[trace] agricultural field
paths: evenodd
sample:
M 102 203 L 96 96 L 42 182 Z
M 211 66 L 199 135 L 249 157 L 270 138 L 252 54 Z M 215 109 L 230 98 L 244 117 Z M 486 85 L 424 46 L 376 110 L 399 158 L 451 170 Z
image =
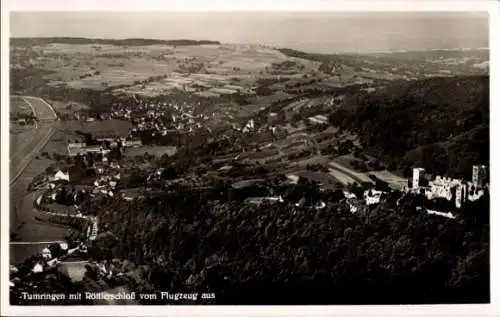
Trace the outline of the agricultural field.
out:
M 17 96 L 11 96 L 10 99 L 10 113 L 11 117 L 13 117 L 21 115 L 32 115 L 33 111 L 29 104 L 22 98 Z
M 90 108 L 86 105 L 80 103 L 74 102 L 64 102 L 52 100 L 47 100 L 48 103 L 51 104 L 54 109 L 58 114 L 67 115 L 72 115 L 76 112 L 89 109 Z
M 330 160 L 328 156 L 320 156 L 316 155 L 316 156 L 309 157 L 293 162 L 294 163 L 299 166 L 303 166 L 304 167 L 308 165 L 315 165 L 317 164 L 326 166 Z
M 174 146 L 158 146 L 154 145 L 156 146 L 143 146 L 135 148 L 128 148 L 124 151 L 124 155 L 128 157 L 132 157 L 143 156 L 147 153 L 148 155 L 152 155 L 158 157 L 160 157 L 164 155 L 173 156 L 177 152 L 177 148 Z
M 371 175 L 369 174 L 371 174 L 388 183 L 391 187 L 396 189 L 401 190 L 403 187 L 408 185 L 408 179 L 395 174 L 396 173 L 386 170 L 382 170 L 384 171 L 373 171 L 365 174 Z
M 331 189 L 335 189 L 337 184 L 341 183 L 334 177 L 331 174 L 322 172 L 300 171 L 292 173 L 295 175 L 306 178 L 312 181 L 315 181 L 324 185 L 325 188 L 331 190 Z
M 76 131 L 80 131 L 84 133 L 90 133 L 93 137 L 97 137 L 101 136 L 104 137 L 108 136 L 125 137 L 130 133 L 128 132 L 132 129 L 132 125 L 129 121 L 116 120 L 106 120 L 89 122 L 81 121 L 65 121 L 61 122 L 61 130 L 71 133 Z
M 357 172 L 345 167 L 338 163 L 334 160 L 329 163 L 329 168 L 339 171 L 347 175 L 351 178 L 356 180 L 358 182 L 366 182 L 373 183 L 373 180 L 368 176 L 364 173 Z
M 175 46 L 157 45 L 131 47 L 110 45 L 70 44 L 54 44 L 39 45 L 32 48 L 36 56 L 31 62 L 36 67 L 52 72 L 45 76 L 51 86 L 66 85 L 73 88 L 89 88 L 99 90 L 110 89 L 122 92 L 150 95 L 164 94 L 174 89 L 181 89 L 201 95 L 214 97 L 238 92 L 251 94 L 258 76 L 282 74 L 291 78 L 291 69 L 300 69 L 300 74 L 310 74 L 316 71 L 321 63 L 287 56 L 277 51 L 255 45 L 223 45 Z M 287 66 L 280 66 L 283 62 L 288 62 Z
M 329 168 L 329 172 L 328 174 L 336 179 L 342 184 L 345 186 L 349 185 L 350 184 L 357 183 L 357 181 L 353 178 L 346 174 L 340 171 L 335 169 Z
M 356 170 L 356 167 L 351 163 L 356 162 L 362 162 L 364 161 L 360 159 L 355 157 L 351 154 L 347 154 L 349 155 L 346 155 L 335 157 L 333 161 L 339 164 L 344 167 L 349 169 Z

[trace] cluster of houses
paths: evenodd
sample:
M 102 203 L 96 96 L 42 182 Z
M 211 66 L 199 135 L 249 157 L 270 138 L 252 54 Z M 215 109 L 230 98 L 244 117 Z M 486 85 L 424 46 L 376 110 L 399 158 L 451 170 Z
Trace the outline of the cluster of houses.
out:
M 74 157 L 79 155 L 82 156 L 89 154 L 101 155 L 102 161 L 107 161 L 107 155 L 114 149 L 118 149 L 123 150 L 123 148 L 132 147 L 138 147 L 142 146 L 142 141 L 138 138 L 114 138 L 112 137 L 108 138 L 97 138 L 98 145 L 88 145 L 84 142 L 80 142 L 68 143 L 67 148 L 69 157 Z
M 145 102 L 139 100 L 131 106 L 121 105 L 112 110 L 111 117 L 117 119 L 132 121 L 136 127 L 132 130 L 133 132 L 149 130 L 164 136 L 175 131 L 187 132 L 192 132 L 203 127 L 205 122 L 211 118 L 207 115 L 203 114 L 194 114 L 195 106 L 199 106 L 201 102 L 193 103 L 193 104 L 185 102 L 181 104 L 162 102 Z
M 67 242 L 62 241 L 58 243 L 54 243 L 42 249 L 41 253 L 34 257 L 31 262 L 29 271 L 21 270 L 14 265 L 10 265 L 10 275 L 9 284 L 10 288 L 16 288 L 22 292 L 23 287 L 32 287 L 33 281 L 29 282 L 34 277 L 42 274 L 54 268 L 66 258 L 77 253 L 87 253 L 87 247 L 83 242 L 74 248 L 70 249 Z
M 107 261 L 108 260 L 102 261 L 93 261 L 93 260 L 88 262 L 89 268 L 93 269 L 97 272 L 98 278 L 107 279 L 111 279 L 114 277 L 119 277 L 125 275 L 126 273 L 122 268 L 122 264 L 119 260 Z
M 347 204 L 351 213 L 355 213 L 368 206 L 376 205 L 380 204 L 382 200 L 388 193 L 388 192 L 373 188 L 364 191 L 361 198 L 355 194 L 346 190 L 343 191 L 344 196 Z
M 91 193 L 91 197 L 95 197 L 95 196 L 100 194 L 112 197 L 114 196 L 114 192 L 119 181 L 121 176 L 119 171 L 114 173 L 111 175 L 99 175 L 93 183 L 94 187 Z
M 266 136 L 270 139 L 287 136 L 286 130 L 279 125 L 275 124 L 265 123 L 261 125 L 257 128 L 257 126 L 254 120 L 251 119 L 242 127 L 237 124 L 233 123 L 231 128 L 236 131 L 241 132 L 245 134 L 258 134 L 261 136 Z
M 71 192 L 69 192 L 70 196 L 65 195 L 70 199 L 66 198 L 64 202 L 75 205 L 73 206 L 67 206 L 62 209 L 76 209 L 77 213 L 79 213 L 78 207 L 82 200 L 81 197 L 87 197 L 94 198 L 98 196 L 114 197 L 118 191 L 117 186 L 121 178 L 122 166 L 115 162 L 110 162 L 109 164 L 95 163 L 93 166 L 95 173 L 95 178 L 91 185 L 78 185 L 79 189 L 75 190 L 73 188 Z M 70 182 L 70 171 L 66 169 L 60 169 L 52 176 L 47 177 L 46 180 L 47 181 L 43 187 L 49 190 L 37 198 L 36 203 L 39 206 L 56 203 L 59 201 L 58 198 L 63 191 L 63 188 Z

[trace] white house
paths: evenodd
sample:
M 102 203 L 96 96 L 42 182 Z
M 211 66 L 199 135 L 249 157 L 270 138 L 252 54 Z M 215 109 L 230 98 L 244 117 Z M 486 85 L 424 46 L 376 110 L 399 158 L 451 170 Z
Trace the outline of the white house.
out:
M 66 242 L 62 242 L 59 244 L 61 249 L 63 250 L 67 250 L 68 248 L 68 244 Z
M 51 251 L 48 248 L 44 248 L 42 251 L 42 258 L 45 260 L 50 260 L 52 257 Z
M 43 270 L 43 265 L 40 263 L 36 263 L 32 269 L 32 273 L 39 273 L 43 272 L 44 268 Z
M 126 147 L 138 147 L 142 146 L 142 141 L 140 140 L 127 140 L 123 142 L 123 146 Z
M 287 174 L 286 176 L 290 183 L 293 184 L 297 184 L 300 178 L 299 176 L 292 174 Z
M 348 201 L 349 207 L 351 213 L 355 213 L 358 211 L 358 207 L 355 204 Z
M 356 197 L 357 196 L 353 193 L 347 191 L 343 191 L 344 197 L 348 199 L 355 199 Z
M 54 179 L 55 181 L 60 180 L 64 180 L 69 182 L 69 173 L 65 173 L 60 170 L 54 175 Z

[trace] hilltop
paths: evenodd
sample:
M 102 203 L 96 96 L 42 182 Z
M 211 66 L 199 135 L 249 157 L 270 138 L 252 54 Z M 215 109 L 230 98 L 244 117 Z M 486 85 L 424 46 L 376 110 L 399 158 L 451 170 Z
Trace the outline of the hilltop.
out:
M 90 44 L 126 46 L 160 45 L 184 46 L 195 45 L 204 45 L 213 44 L 220 45 L 221 43 L 217 41 L 203 40 L 178 39 L 174 40 L 143 39 L 141 38 L 113 39 L 87 38 L 72 37 L 36 37 L 32 38 L 11 38 L 10 41 L 11 45 L 18 46 L 31 46 L 53 44 L 73 44 L 77 45 Z

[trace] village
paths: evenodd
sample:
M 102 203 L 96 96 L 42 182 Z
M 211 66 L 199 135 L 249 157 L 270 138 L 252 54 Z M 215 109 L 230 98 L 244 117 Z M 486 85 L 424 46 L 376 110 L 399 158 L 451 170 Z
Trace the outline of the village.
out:
M 78 219 L 81 232 L 86 232 L 80 240 L 63 242 L 42 249 L 30 272 L 24 272 L 27 276 L 43 272 L 45 266 L 50 268 L 76 252 L 84 260 L 87 246 L 99 236 L 98 211 L 93 214 L 83 214 L 81 206 L 93 200 L 96 204 L 103 199 L 122 199 L 130 202 L 145 198 L 155 191 L 166 192 L 179 186 L 188 190 L 202 191 L 213 187 L 214 179 L 231 177 L 231 191 L 235 197 L 242 197 L 242 204 L 292 204 L 295 209 L 324 209 L 331 203 L 344 204 L 350 213 L 363 215 L 383 202 L 398 206 L 410 197 L 423 196 L 429 202 L 439 199 L 449 202 L 445 210 L 439 210 L 431 203 L 414 206 L 415 210 L 433 215 L 455 219 L 467 201 L 476 201 L 489 191 L 486 165 L 473 165 L 471 180 L 453 179 L 438 175 L 426 174 L 424 169 L 415 167 L 411 179 L 384 173 L 359 172 L 336 162 L 333 158 L 359 151 L 360 147 L 355 137 L 328 125 L 328 118 L 321 113 L 343 99 L 335 97 L 307 103 L 301 101 L 297 109 L 290 110 L 302 114 L 303 120 L 293 121 L 286 120 L 288 113 L 264 112 L 259 116 L 237 122 L 225 113 L 202 113 L 200 103 L 146 102 L 135 100 L 127 106 L 116 105 L 104 118 L 132 121 L 133 125 L 127 136 L 98 135 L 68 143 L 66 163 L 36 178 L 29 188 L 43 192 L 33 204 L 40 214 L 40 219 L 68 224 L 67 218 Z M 183 142 L 201 133 L 209 136 L 208 145 L 226 144 L 199 169 L 180 177 L 169 175 L 168 168 L 156 167 L 141 155 L 145 168 L 137 168 L 137 157 L 126 157 L 129 151 L 160 145 L 183 147 Z M 303 182 L 316 184 L 319 194 L 312 198 L 304 196 L 292 199 L 285 193 Z M 11 266 L 11 287 L 20 282 L 20 274 L 15 266 Z M 249 179 L 248 169 L 258 172 L 258 168 L 268 170 Z M 95 263 L 100 274 L 110 274 L 102 263 Z M 77 114 L 79 121 L 92 122 L 96 119 Z M 226 119 L 226 127 L 221 130 L 217 124 Z M 269 182 L 269 176 L 279 181 Z
M 355 137 L 328 125 L 328 118 L 320 112 L 344 99 L 333 97 L 316 103 L 308 102 L 306 120 L 288 121 L 282 113 L 270 112 L 266 115 L 250 119 L 241 125 L 230 121 L 225 128 L 209 135 L 208 144 L 226 144 L 225 148 L 214 153 L 209 165 L 203 164 L 205 173 L 188 173 L 185 177 L 174 179 L 165 179 L 165 169 L 146 164 L 145 191 L 148 183 L 161 181 L 167 184 L 180 184 L 197 187 L 210 186 L 210 176 L 231 176 L 234 189 L 252 186 L 256 181 L 243 175 L 238 177 L 235 165 L 260 165 L 286 177 L 286 185 L 295 185 L 303 176 L 318 183 L 322 189 L 341 189 L 352 212 L 356 212 L 360 201 L 366 206 L 379 204 L 390 192 L 398 192 L 404 195 L 423 195 L 429 200 L 440 198 L 455 202 L 455 208 L 460 209 L 466 201 L 476 201 L 489 190 L 486 180 L 488 172 L 485 165 L 473 165 L 471 180 L 457 180 L 438 175 L 426 174 L 424 169 L 414 167 L 412 179 L 374 170 L 363 173 L 338 163 L 333 158 L 355 152 L 361 148 Z M 144 143 L 154 146 L 167 144 L 176 147 L 182 144 L 181 139 L 188 139 L 200 133 L 210 133 L 214 127 L 214 120 L 231 119 L 220 113 L 203 114 L 200 109 L 200 103 L 150 102 L 139 100 L 134 96 L 134 102 L 113 108 L 109 116 L 117 119 L 133 121 L 133 127 L 126 137 L 121 137 L 97 135 L 90 145 L 82 141 L 67 144 L 67 155 L 71 158 L 73 165 L 49 175 L 34 186 L 48 188 L 49 192 L 43 195 L 52 199 L 69 183 L 76 188 L 81 187 L 74 195 L 88 194 L 93 198 L 99 195 L 112 197 L 116 195 L 128 200 L 134 199 L 128 192 L 141 192 L 140 188 L 129 189 L 119 183 L 135 167 L 132 161 L 125 159 L 128 151 L 145 147 Z M 91 177 L 86 186 L 78 184 L 82 172 L 71 175 L 77 165 L 83 167 Z M 357 195 L 348 189 L 354 185 L 364 188 L 362 194 Z M 283 197 L 268 197 L 261 199 L 283 203 Z M 248 197 L 248 201 L 258 201 L 260 197 Z M 317 208 L 326 204 L 322 201 L 317 201 Z M 332 140 L 339 139 L 332 148 Z

